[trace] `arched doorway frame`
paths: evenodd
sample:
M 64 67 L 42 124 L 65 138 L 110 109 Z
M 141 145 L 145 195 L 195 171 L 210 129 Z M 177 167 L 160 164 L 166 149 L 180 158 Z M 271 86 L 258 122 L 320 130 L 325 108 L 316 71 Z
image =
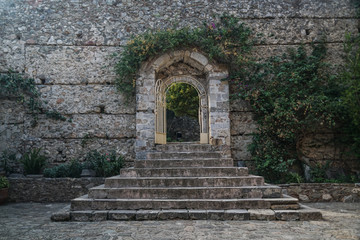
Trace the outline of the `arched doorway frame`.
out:
M 209 142 L 208 127 L 208 97 L 207 92 L 205 88 L 202 83 L 192 76 L 186 75 L 179 76 L 172 76 L 163 80 L 164 79 L 158 79 L 155 84 L 156 105 L 155 112 L 155 123 L 156 127 L 155 132 L 155 144 L 166 144 L 166 132 L 167 128 L 166 123 L 166 91 L 172 84 L 177 83 L 185 83 L 190 85 L 194 87 L 198 93 L 199 97 L 199 113 L 200 135 L 200 144 L 206 144 Z
M 147 159 L 147 153 L 151 152 L 155 150 L 156 122 L 156 89 L 157 75 L 162 70 L 178 62 L 181 62 L 199 70 L 205 76 L 204 80 L 206 84 L 205 89 L 207 91 L 208 127 L 208 140 L 209 144 L 218 146 L 225 149 L 230 149 L 230 128 L 229 105 L 229 89 L 228 82 L 223 80 L 229 75 L 226 67 L 217 64 L 209 61 L 207 57 L 196 50 L 192 51 L 186 50 L 178 50 L 150 59 L 142 64 L 136 82 L 136 132 L 135 149 L 136 159 Z

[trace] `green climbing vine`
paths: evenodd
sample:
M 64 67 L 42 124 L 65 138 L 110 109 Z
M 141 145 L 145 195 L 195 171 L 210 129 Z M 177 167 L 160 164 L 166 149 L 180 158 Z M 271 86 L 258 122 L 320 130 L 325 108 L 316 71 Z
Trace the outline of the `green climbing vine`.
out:
M 205 53 L 208 57 L 221 63 L 226 63 L 229 68 L 229 80 L 232 100 L 239 99 L 249 101 L 254 112 L 258 127 L 256 133 L 253 134 L 253 142 L 250 147 L 253 159 L 256 164 L 257 173 L 265 176 L 267 181 L 276 182 L 301 181 L 303 177 L 292 171 L 293 166 L 297 164 L 301 155 L 298 144 L 306 134 L 320 128 L 334 128 L 339 122 L 346 126 L 346 117 L 350 112 L 346 110 L 346 102 L 350 93 L 354 95 L 353 91 L 349 89 L 349 85 L 340 84 L 338 73 L 330 74 L 330 65 L 324 63 L 326 48 L 324 42 L 319 42 L 310 46 L 301 46 L 296 49 L 291 49 L 281 56 L 275 56 L 268 59 L 255 59 L 251 54 L 251 50 L 254 44 L 259 41 L 257 36 L 236 18 L 232 16 L 225 15 L 219 18 L 219 22 L 204 25 L 198 28 L 187 28 L 153 31 L 133 37 L 125 47 L 120 59 L 116 66 L 117 79 L 116 83 L 119 90 L 130 99 L 135 93 L 136 75 L 142 62 L 167 51 L 186 48 L 199 50 Z M 353 73 L 357 76 L 358 65 Z M 349 79 L 353 77 L 343 76 Z
M 209 25 L 205 24 L 201 27 L 197 28 L 191 28 L 187 27 L 178 29 L 173 29 L 154 31 L 150 31 L 144 34 L 133 37 L 124 48 L 119 61 L 116 65 L 115 70 L 117 74 L 116 84 L 119 91 L 125 95 L 129 99 L 135 95 L 135 86 L 136 76 L 141 63 L 152 57 L 166 52 L 171 50 L 182 49 L 186 48 L 199 50 L 207 54 L 210 59 L 214 59 L 222 63 L 226 63 L 230 66 L 244 64 L 249 60 L 245 57 L 250 51 L 256 39 L 252 34 L 251 30 L 243 24 L 239 23 L 238 19 L 232 16 L 224 15 L 218 20 L 220 21 Z
M 27 106 L 30 112 L 34 119 L 33 124 L 36 124 L 38 118 L 38 114 L 45 114 L 50 118 L 64 121 L 66 118 L 62 115 L 56 111 L 50 110 L 45 110 L 44 105 L 46 104 L 40 98 L 40 93 L 36 87 L 34 79 L 26 77 L 22 74 L 17 73 L 12 71 L 5 73 L 0 73 L 0 97 L 12 98 L 16 99 L 18 102 L 23 103 Z
M 257 69 L 249 74 L 248 78 L 238 78 L 233 82 L 237 96 L 250 102 L 252 107 L 255 112 L 259 130 L 255 133 L 250 149 L 252 156 L 255 161 L 258 173 L 264 176 L 270 182 L 282 182 L 291 181 L 295 175 L 289 171 L 299 158 L 301 154 L 297 145 L 306 134 L 320 128 L 328 129 L 334 127 L 342 112 L 342 108 L 339 104 L 340 88 L 334 75 L 328 73 L 327 65 L 323 61 L 327 51 L 323 43 L 312 46 L 312 52 L 307 54 L 305 47 L 301 46 L 297 49 L 290 49 L 288 53 L 280 57 L 271 57 L 263 63 L 256 64 Z

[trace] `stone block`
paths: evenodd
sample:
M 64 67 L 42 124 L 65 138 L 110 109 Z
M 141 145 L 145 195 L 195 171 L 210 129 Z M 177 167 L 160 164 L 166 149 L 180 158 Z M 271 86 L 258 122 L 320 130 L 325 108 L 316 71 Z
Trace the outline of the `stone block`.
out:
M 71 219 L 73 221 L 78 221 L 85 222 L 92 221 L 92 217 L 93 211 L 71 211 L 71 215 L 70 213 Z
M 191 52 L 190 57 L 194 60 L 198 62 L 203 66 L 205 67 L 208 63 L 208 59 L 203 55 L 201 53 L 195 52 Z
M 158 219 L 159 211 L 157 210 L 138 210 L 136 214 L 136 219 L 137 221 L 150 220 L 156 220 Z
M 135 158 L 134 147 L 134 138 L 124 139 L 107 139 L 91 138 L 89 139 L 33 139 L 25 139 L 24 143 L 25 143 L 28 148 L 42 148 L 50 163 L 60 163 L 65 161 L 68 159 L 76 158 L 82 160 L 85 156 L 88 151 L 95 149 L 102 153 L 108 152 L 111 150 L 115 150 L 117 154 L 122 154 L 125 158 L 126 161 L 131 161 Z
M 225 220 L 225 210 L 207 210 L 207 219 L 210 220 Z M 230 214 L 227 214 L 227 217 L 230 217 Z
M 109 220 L 120 221 L 124 221 L 135 220 L 136 216 L 136 210 L 110 210 L 108 213 L 108 218 Z
M 92 215 L 92 216 L 91 220 L 94 221 L 104 221 L 108 220 L 108 211 L 94 211 Z
M 158 219 L 161 220 L 177 220 L 175 219 L 188 220 L 189 218 L 189 214 L 188 210 L 182 209 L 174 209 L 170 210 L 162 210 L 159 212 Z
M 38 118 L 38 123 L 35 127 L 31 126 L 31 116 L 26 116 L 25 134 L 29 137 L 33 138 L 60 139 L 78 139 L 87 138 L 85 139 L 97 138 L 110 139 L 131 138 L 135 138 L 135 115 L 124 114 L 120 115 L 96 114 L 77 114 L 71 116 L 71 122 L 67 121 L 62 121 L 49 119 L 48 117 L 43 115 Z
M 271 46 L 267 45 L 263 45 L 255 46 L 253 49 L 253 55 L 256 59 L 263 60 L 268 58 L 272 56 L 280 56 L 288 52 L 288 49 L 291 48 L 295 49 L 299 47 L 299 45 L 297 44 L 294 44 L 290 45 L 273 45 Z M 326 57 L 324 61 L 335 64 L 342 65 L 344 61 L 340 60 L 343 59 L 343 45 L 340 43 L 327 43 L 326 45 L 327 49 L 327 53 Z M 310 54 L 312 50 L 310 46 L 306 45 L 305 48 Z M 336 68 L 333 69 L 336 70 Z
M 311 210 L 301 210 L 300 212 L 300 216 L 299 220 L 302 221 L 319 221 L 323 220 L 321 212 L 315 209 Z
M 56 222 L 59 221 L 70 221 L 70 205 L 67 206 L 59 211 L 51 215 L 51 220 Z
M 319 19 L 315 18 L 311 19 L 293 18 L 276 18 L 272 19 L 245 19 L 243 22 L 253 29 L 264 34 L 264 44 L 292 44 L 309 43 L 315 40 L 319 40 L 326 33 L 326 41 L 331 42 L 340 42 L 344 40 L 344 37 L 347 32 L 356 33 L 357 29 L 356 22 L 351 19 L 336 19 L 332 18 L 328 19 Z
M 275 212 L 273 210 L 267 209 L 249 209 L 248 211 L 250 214 L 250 220 L 263 220 L 270 221 L 275 220 Z
M 286 221 L 293 221 L 300 220 L 300 215 L 299 211 L 293 210 L 275 210 L 275 216 L 277 220 Z
M 205 210 L 198 210 L 190 209 L 188 210 L 189 214 L 189 218 L 192 220 L 207 220 L 207 211 Z
M 26 71 L 32 78 L 39 78 L 39 76 L 44 79 L 46 84 L 98 84 L 113 83 L 115 79 L 114 67 L 115 63 L 114 58 L 111 57 L 112 54 L 121 52 L 121 48 L 117 47 L 103 47 L 81 46 L 37 46 L 26 46 Z
M 94 113 L 117 114 L 135 114 L 135 104 L 132 102 L 126 103 L 125 97 L 120 94 L 113 85 L 38 85 L 39 89 L 41 93 L 41 97 L 43 101 L 47 102 L 46 109 L 52 109 L 64 114 L 79 114 Z
M 0 124 L 3 125 L 20 124 L 24 123 L 25 112 L 28 110 L 24 105 L 15 100 L 0 99 Z
M 271 207 L 272 210 L 294 210 L 299 209 L 299 205 L 297 204 L 282 204 L 284 205 L 276 204 L 272 204 Z
M 169 63 L 171 59 L 169 55 L 167 54 L 165 54 L 161 56 L 156 59 L 153 64 L 153 69 L 154 67 L 155 71 L 159 71 L 161 68 L 166 67 L 168 63 Z
M 322 196 L 322 200 L 325 201 L 331 201 L 333 199 L 331 195 L 329 194 L 323 194 Z
M 233 209 L 229 210 L 225 210 L 224 215 L 224 219 L 222 220 L 233 220 L 238 221 L 249 220 L 250 218 L 250 214 L 247 210 L 239 209 Z
M 1 31 L 5 34 L 2 34 L 2 38 L 0 40 L 0 72 L 7 72 L 10 68 L 14 71 L 21 72 L 25 69 L 26 63 L 25 58 L 25 54 L 24 41 L 15 39 L 5 39 L 9 37 L 10 36 L 4 33 L 2 27 Z M 1 25 L 5 25 L 3 20 L 3 24 Z M 10 35 L 14 35 L 16 34 L 12 34 Z

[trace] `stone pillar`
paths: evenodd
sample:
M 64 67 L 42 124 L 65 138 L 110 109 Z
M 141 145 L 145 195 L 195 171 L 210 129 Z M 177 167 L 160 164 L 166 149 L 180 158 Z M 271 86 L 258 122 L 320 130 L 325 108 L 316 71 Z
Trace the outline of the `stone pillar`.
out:
M 141 76 L 137 79 L 136 94 L 136 136 L 135 147 L 136 159 L 146 159 L 146 154 L 154 148 L 155 144 L 155 86 L 155 74 L 149 74 L 145 76 Z
M 220 81 L 227 77 L 227 72 L 210 72 L 208 76 L 209 88 L 209 122 L 210 144 L 215 145 L 225 145 L 230 146 L 230 129 L 229 106 L 229 87 L 227 81 Z

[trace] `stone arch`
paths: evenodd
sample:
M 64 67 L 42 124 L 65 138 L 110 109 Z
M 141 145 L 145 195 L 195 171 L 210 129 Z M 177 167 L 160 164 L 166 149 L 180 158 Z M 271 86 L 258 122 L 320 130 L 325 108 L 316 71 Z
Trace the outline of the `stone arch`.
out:
M 166 91 L 172 84 L 177 83 L 185 83 L 190 85 L 194 87 L 198 93 L 199 97 L 199 113 L 200 135 L 200 143 L 208 143 L 208 123 L 209 119 L 208 110 L 208 95 L 206 90 L 202 83 L 195 78 L 191 76 L 185 75 L 180 76 L 174 76 L 164 79 L 158 79 L 155 84 L 155 94 L 156 98 L 155 119 L 156 123 L 155 136 L 155 143 L 166 143 Z
M 196 51 L 183 50 L 179 50 L 163 54 L 162 55 L 151 59 L 143 63 L 139 71 L 139 76 L 136 81 L 136 135 L 135 150 L 137 159 L 146 159 L 147 153 L 155 148 L 157 116 L 158 112 L 157 103 L 163 102 L 163 99 L 159 99 L 159 93 L 170 84 L 182 81 L 193 86 L 202 94 L 201 101 L 203 113 L 208 116 L 203 117 L 202 129 L 202 133 L 206 133 L 206 142 L 215 145 L 219 145 L 230 146 L 230 130 L 229 107 L 229 89 L 227 81 L 221 81 L 228 76 L 227 70 L 214 62 L 210 62 L 204 54 Z M 203 74 L 201 81 L 197 77 L 190 74 L 169 76 L 163 78 L 159 77 L 159 73 L 166 68 L 172 67 L 177 63 L 183 63 L 190 66 Z M 160 114 L 164 115 L 165 111 Z

